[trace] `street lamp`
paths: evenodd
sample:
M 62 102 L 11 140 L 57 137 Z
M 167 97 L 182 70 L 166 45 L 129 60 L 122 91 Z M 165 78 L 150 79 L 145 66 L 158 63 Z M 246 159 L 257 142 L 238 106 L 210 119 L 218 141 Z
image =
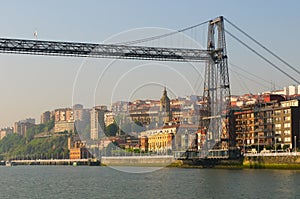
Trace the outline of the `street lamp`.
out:
M 243 152 L 245 155 L 245 133 L 243 133 Z
M 275 154 L 276 156 L 276 152 L 277 142 L 276 144 L 277 140 L 276 133 L 275 134 L 275 138 L 274 136 L 275 142 Z
M 257 153 L 259 153 L 259 133 L 257 133 Z
M 296 153 L 296 136 L 294 136 L 294 145 L 295 155 Z

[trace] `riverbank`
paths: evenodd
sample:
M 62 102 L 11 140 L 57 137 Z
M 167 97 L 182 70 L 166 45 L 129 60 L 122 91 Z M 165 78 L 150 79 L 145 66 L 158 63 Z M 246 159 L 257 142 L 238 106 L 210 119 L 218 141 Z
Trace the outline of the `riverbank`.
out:
M 62 160 L 12 160 L 13 165 L 74 165 L 79 166 L 79 165 L 102 166 L 127 166 L 150 167 L 165 167 L 188 168 L 210 168 L 233 169 L 287 169 L 300 170 L 300 156 L 295 155 L 283 156 L 278 155 L 274 156 L 261 156 L 248 156 L 242 157 L 238 159 L 197 159 L 177 160 L 172 156 L 143 156 L 115 157 L 102 157 L 101 162 L 89 159 L 71 160 L 68 159 Z
M 165 167 L 171 164 L 176 161 L 174 158 L 174 156 L 169 156 L 165 155 L 167 156 L 129 156 L 109 157 L 102 157 L 101 160 L 101 164 L 111 166 L 129 166 L 154 167 Z
M 169 167 L 188 168 L 209 168 L 232 169 L 281 169 L 296 170 L 300 170 L 300 156 L 289 155 L 291 156 L 260 156 L 242 157 L 239 159 L 218 159 L 186 160 L 177 160 L 170 164 Z
M 12 165 L 53 165 L 72 165 L 77 166 L 81 165 L 96 166 L 100 166 L 100 161 L 96 159 L 35 159 L 33 160 L 17 160 L 1 161 L 1 165 L 5 166 L 8 163 Z
M 244 157 L 243 162 L 243 168 L 263 169 L 299 169 L 300 171 L 300 156 L 293 155 L 283 156 L 277 155 L 275 156 L 252 156 Z

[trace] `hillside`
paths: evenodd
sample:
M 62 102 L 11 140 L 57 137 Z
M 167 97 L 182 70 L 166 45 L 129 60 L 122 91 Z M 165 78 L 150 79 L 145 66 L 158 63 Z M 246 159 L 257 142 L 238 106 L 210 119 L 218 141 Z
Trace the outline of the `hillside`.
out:
M 26 137 L 23 137 L 17 134 L 10 134 L 3 138 L 0 142 L 0 159 L 4 160 L 9 159 L 34 159 L 57 158 L 64 158 L 68 157 L 68 150 L 67 146 L 68 134 L 64 133 L 60 134 L 53 134 L 52 130 L 54 126 L 54 121 L 52 120 L 45 124 L 37 125 L 27 130 Z M 41 134 L 45 134 L 50 135 L 44 137 L 34 136 Z

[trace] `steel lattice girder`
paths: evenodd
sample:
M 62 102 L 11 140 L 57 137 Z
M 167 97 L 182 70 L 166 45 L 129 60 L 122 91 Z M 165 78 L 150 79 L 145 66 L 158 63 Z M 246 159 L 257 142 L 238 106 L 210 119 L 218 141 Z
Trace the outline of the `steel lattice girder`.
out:
M 214 52 L 206 50 L 195 49 L 173 48 L 150 47 L 142 46 L 135 46 L 100 44 L 67 42 L 47 41 L 35 40 L 13 39 L 0 38 L 0 53 L 30 54 L 37 55 L 65 56 L 84 57 L 88 57 L 101 58 L 106 57 L 124 59 L 135 59 L 167 61 L 180 61 L 185 62 L 189 61 L 196 62 L 210 60 L 215 57 L 217 52 Z

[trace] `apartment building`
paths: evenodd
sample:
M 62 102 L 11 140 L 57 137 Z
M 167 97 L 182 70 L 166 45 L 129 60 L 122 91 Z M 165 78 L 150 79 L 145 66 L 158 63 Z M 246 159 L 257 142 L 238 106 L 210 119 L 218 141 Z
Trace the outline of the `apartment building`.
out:
M 237 146 L 244 150 L 248 150 L 254 148 L 259 151 L 265 148 L 272 149 L 286 149 L 290 150 L 294 148 L 299 146 L 299 142 L 300 130 L 299 128 L 300 112 L 299 100 L 295 99 L 294 100 L 284 101 L 277 100 L 271 101 L 266 101 L 260 102 L 250 106 L 245 106 L 238 111 L 234 112 L 235 120 L 235 129 Z

